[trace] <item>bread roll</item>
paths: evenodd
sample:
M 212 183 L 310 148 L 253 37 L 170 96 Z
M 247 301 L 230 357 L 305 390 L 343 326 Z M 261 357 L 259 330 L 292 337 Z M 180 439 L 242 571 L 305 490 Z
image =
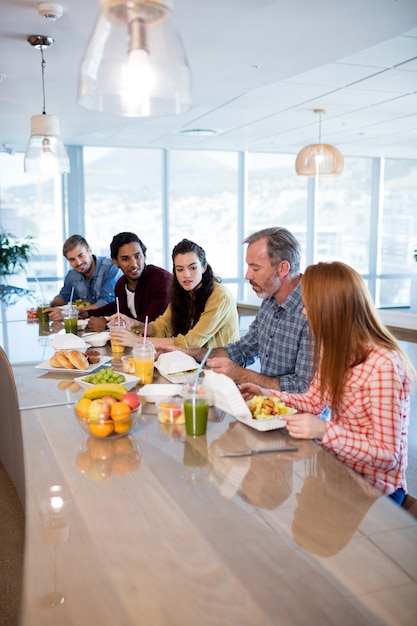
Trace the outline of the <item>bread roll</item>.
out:
M 89 366 L 88 358 L 81 352 L 76 350 L 71 350 L 67 352 L 67 356 L 74 368 L 82 370 L 87 370 Z
M 67 369 L 75 369 L 74 365 L 72 363 L 69 359 L 66 353 L 66 352 L 61 350 L 61 351 L 56 352 L 55 356 L 59 363 L 59 367 Z
M 54 367 L 60 368 L 62 367 L 56 356 L 57 355 L 53 355 L 50 359 L 49 361 L 51 366 Z

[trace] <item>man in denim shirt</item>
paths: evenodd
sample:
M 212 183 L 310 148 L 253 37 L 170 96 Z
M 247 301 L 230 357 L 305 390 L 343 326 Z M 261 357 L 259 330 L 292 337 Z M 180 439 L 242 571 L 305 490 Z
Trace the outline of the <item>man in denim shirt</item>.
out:
M 51 301 L 48 311 L 51 320 L 62 320 L 62 312 L 58 307 L 67 304 L 71 297 L 72 288 L 74 289 L 73 301 L 82 300 L 89 303 L 84 309 L 89 310 L 96 309 L 114 300 L 114 287 L 121 274 L 121 270 L 115 266 L 110 258 L 104 257 L 97 257 L 93 254 L 85 238 L 79 235 L 73 235 L 66 240 L 63 247 L 63 254 L 70 264 L 72 268 L 67 274 L 64 280 L 64 285 L 57 296 Z
M 257 231 L 244 240 L 248 245 L 246 257 L 247 268 L 246 277 L 255 292 L 263 301 L 255 319 L 250 326 L 247 333 L 238 341 L 219 348 L 213 349 L 207 364 L 213 371 L 227 375 L 237 383 L 252 382 L 262 387 L 300 393 L 307 389 L 314 373 L 312 349 L 307 320 L 303 312 L 303 304 L 301 299 L 300 246 L 297 240 L 286 228 L 273 227 Z M 205 348 L 185 351 L 200 362 L 206 352 Z M 246 367 L 260 359 L 260 373 Z M 162 350 L 163 346 L 158 347 L 156 340 L 154 345 Z

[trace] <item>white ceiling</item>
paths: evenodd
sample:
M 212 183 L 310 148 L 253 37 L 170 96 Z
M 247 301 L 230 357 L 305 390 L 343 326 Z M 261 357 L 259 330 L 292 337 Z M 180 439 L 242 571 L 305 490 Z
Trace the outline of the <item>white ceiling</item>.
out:
M 55 22 L 49 22 L 37 12 L 38 2 L 30 0 L 0 0 L 0 74 L 5 75 L 0 83 L 0 151 L 24 151 L 30 134 L 30 116 L 42 113 L 41 54 L 26 42 L 31 34 L 51 35 L 56 41 L 45 53 L 46 111 L 59 116 L 63 140 L 68 145 L 147 147 L 175 149 L 241 150 L 296 153 L 302 146 L 318 141 L 318 119 L 311 111 L 319 107 L 327 110 L 322 126 L 322 140 L 336 145 L 345 155 L 417 158 L 417 0 L 201 0 L 174 0 L 174 12 L 191 67 L 193 86 L 193 108 L 180 116 L 136 119 L 110 116 L 86 110 L 77 104 L 77 86 L 80 63 L 99 11 L 99 0 L 67 0 L 61 3 L 65 14 Z M 215 130 L 216 134 L 209 137 L 182 136 L 179 131 L 194 128 Z

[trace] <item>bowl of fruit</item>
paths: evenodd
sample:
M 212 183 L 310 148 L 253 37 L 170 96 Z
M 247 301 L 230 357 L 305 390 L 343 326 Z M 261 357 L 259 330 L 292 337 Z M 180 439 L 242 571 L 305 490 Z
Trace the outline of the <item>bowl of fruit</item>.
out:
M 125 386 L 117 383 L 105 383 L 92 386 L 84 391 L 82 396 L 75 405 L 75 414 L 81 428 L 89 435 L 98 439 L 117 439 L 130 433 L 134 427 L 141 412 L 141 404 L 138 394 L 132 391 L 128 391 Z

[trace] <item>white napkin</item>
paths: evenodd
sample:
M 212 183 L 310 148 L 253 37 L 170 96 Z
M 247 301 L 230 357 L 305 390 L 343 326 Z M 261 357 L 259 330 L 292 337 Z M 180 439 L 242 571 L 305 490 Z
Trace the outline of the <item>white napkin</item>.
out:
M 71 349 L 83 351 L 84 352 L 88 347 L 84 340 L 76 335 L 72 333 L 66 334 L 58 334 L 54 336 L 51 340 L 51 345 L 55 351 L 64 350 L 71 350 Z
M 252 415 L 236 384 L 231 378 L 223 374 L 216 373 L 210 370 L 204 370 L 204 386 L 213 394 L 214 404 L 216 407 L 232 415 L 240 421 L 252 422 Z

